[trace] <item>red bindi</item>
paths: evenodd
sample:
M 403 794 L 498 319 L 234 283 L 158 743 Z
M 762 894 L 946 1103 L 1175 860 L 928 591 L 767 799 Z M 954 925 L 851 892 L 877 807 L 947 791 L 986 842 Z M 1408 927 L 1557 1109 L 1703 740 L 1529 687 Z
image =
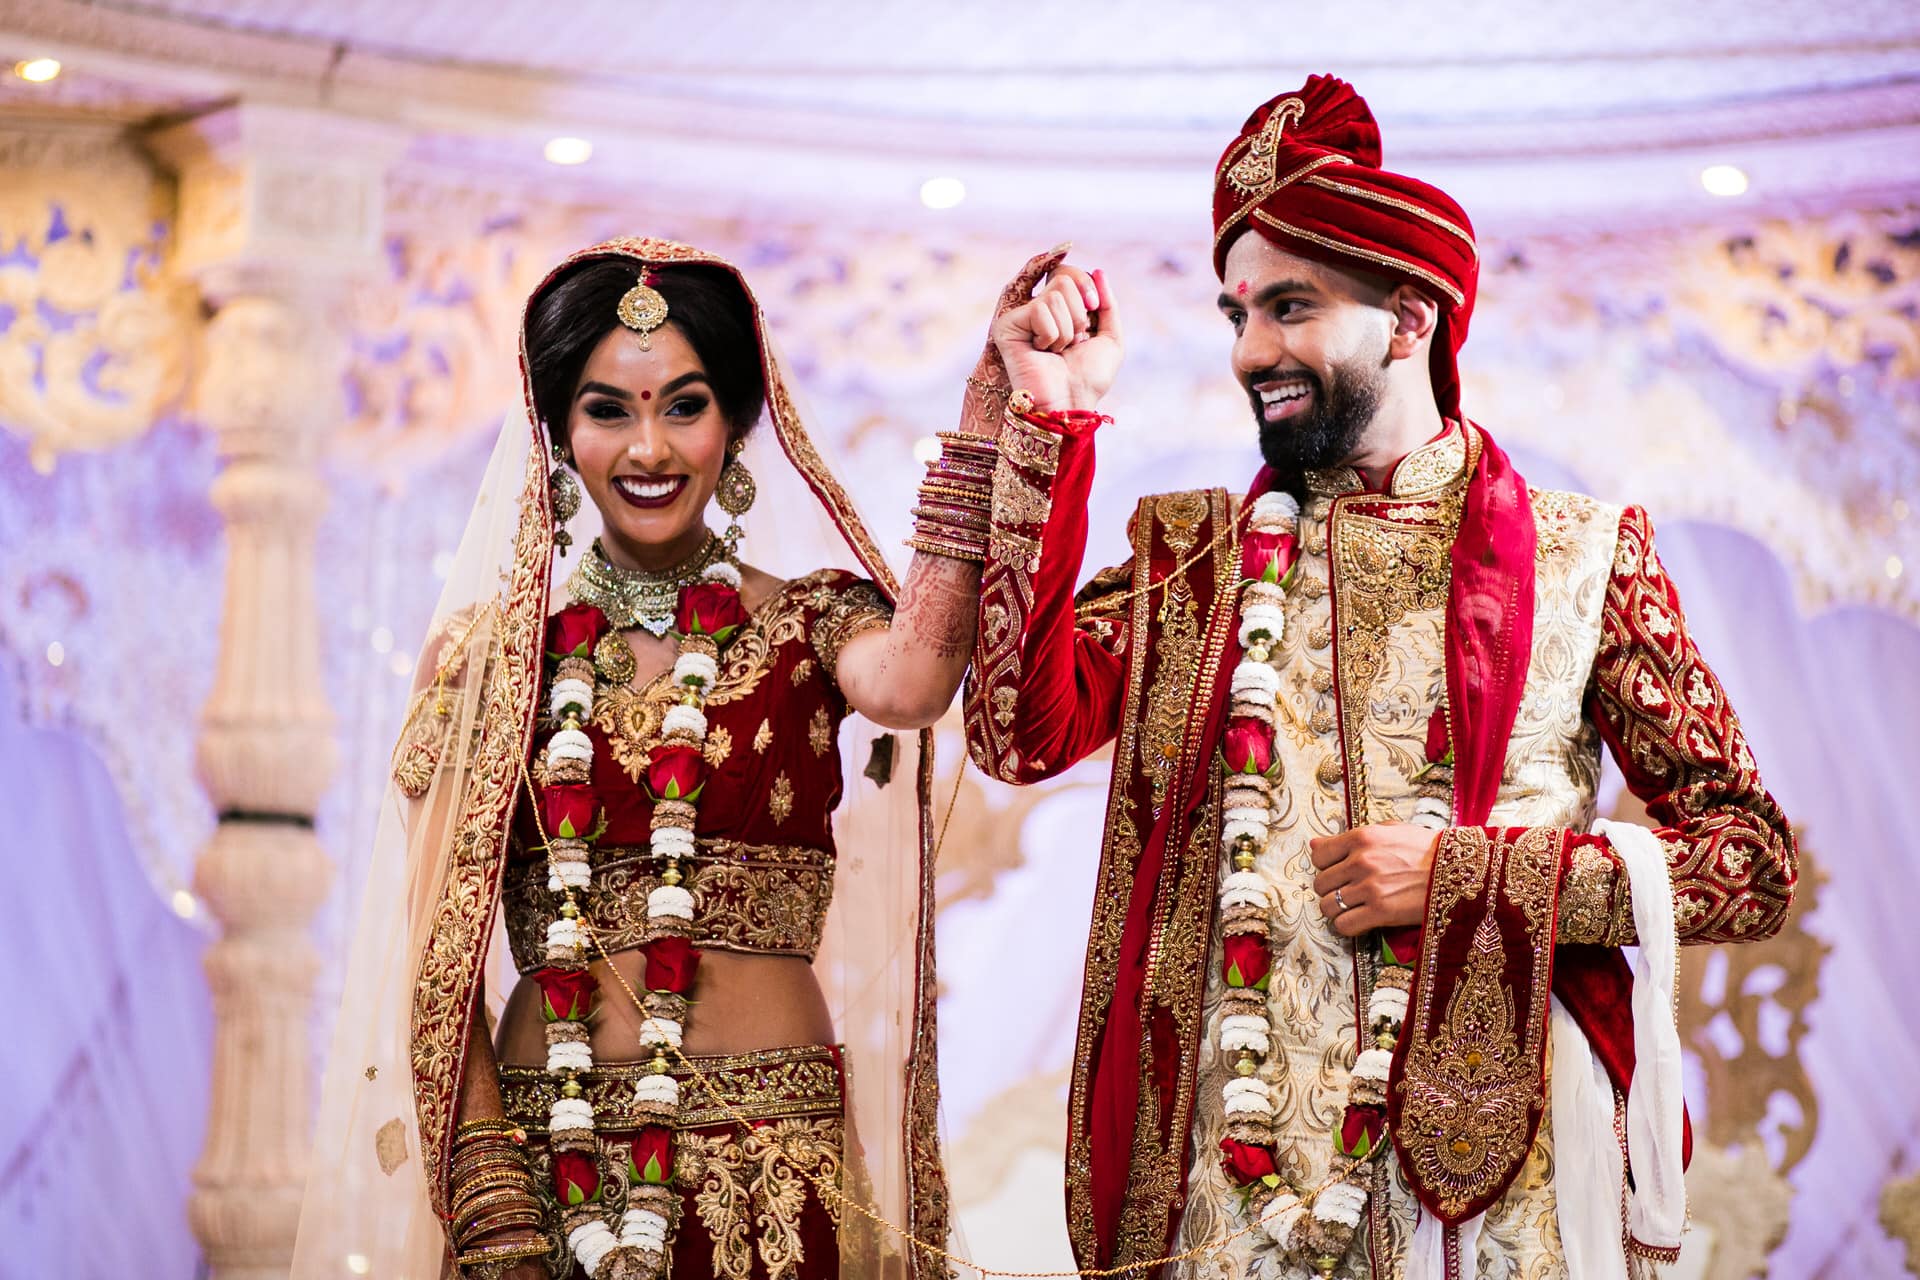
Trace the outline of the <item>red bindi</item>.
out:
M 1249 293 L 1249 284 L 1247 280 L 1243 279 L 1236 285 L 1236 292 L 1239 296 L 1244 297 Z
M 644 401 L 652 399 L 652 394 L 650 390 L 645 390 L 643 389 L 641 393 L 641 399 Z

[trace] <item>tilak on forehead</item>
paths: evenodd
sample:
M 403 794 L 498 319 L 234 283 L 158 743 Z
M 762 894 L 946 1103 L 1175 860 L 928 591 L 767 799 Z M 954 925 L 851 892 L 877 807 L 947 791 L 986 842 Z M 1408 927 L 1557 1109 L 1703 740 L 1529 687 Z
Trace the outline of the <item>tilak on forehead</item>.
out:
M 1368 272 L 1413 284 L 1441 306 L 1441 321 L 1432 346 L 1431 368 L 1436 399 L 1443 415 L 1459 416 L 1457 353 L 1465 339 L 1477 288 L 1478 255 L 1469 219 L 1457 203 L 1430 183 L 1381 169 L 1380 132 L 1365 102 L 1344 80 L 1317 74 L 1296 91 L 1276 97 L 1252 113 L 1217 165 L 1214 190 L 1215 270 L 1224 279 L 1225 254 L 1240 234 L 1251 227 L 1287 252 L 1349 270 Z M 1247 286 L 1242 280 L 1235 290 L 1244 297 Z

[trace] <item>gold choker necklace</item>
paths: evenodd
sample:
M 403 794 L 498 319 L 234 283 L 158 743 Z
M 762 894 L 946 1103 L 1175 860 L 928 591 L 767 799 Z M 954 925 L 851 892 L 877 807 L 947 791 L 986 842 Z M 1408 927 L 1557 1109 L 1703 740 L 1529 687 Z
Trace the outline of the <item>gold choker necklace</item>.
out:
M 615 629 L 642 628 L 656 636 L 664 635 L 673 624 L 682 587 L 698 582 L 710 566 L 730 558 L 726 542 L 708 530 L 705 541 L 691 557 L 662 571 L 629 570 L 611 564 L 598 538 L 566 583 L 572 600 L 600 608 Z

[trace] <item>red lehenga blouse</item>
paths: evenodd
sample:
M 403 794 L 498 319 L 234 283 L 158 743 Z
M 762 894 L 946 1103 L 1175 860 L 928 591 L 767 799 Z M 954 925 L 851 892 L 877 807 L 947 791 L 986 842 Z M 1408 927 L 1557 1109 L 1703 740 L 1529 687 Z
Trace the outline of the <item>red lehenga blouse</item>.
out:
M 723 652 L 719 680 L 705 700 L 707 779 L 698 809 L 697 856 L 681 863 L 695 903 L 693 942 L 699 948 L 814 958 L 832 895 L 835 851 L 831 818 L 844 789 L 837 733 L 849 710 L 834 677 L 840 650 L 851 637 L 889 624 L 892 610 L 873 584 L 842 570 L 823 570 L 785 584 L 761 604 Z M 847 1080 L 843 1052 L 838 1045 L 803 1045 L 691 1060 L 706 1080 L 676 1065 L 684 1105 L 673 1139 L 680 1215 L 669 1249 L 674 1280 L 827 1280 L 840 1274 L 844 1230 L 861 1230 L 810 1185 L 808 1174 L 835 1181 L 861 1198 L 861 1169 L 846 1153 Z M 617 687 L 598 681 L 588 733 L 594 744 L 591 781 L 606 824 L 591 848 L 593 884 L 580 903 L 599 952 L 626 951 L 647 941 L 647 896 L 662 880 L 648 849 L 653 803 L 643 782 L 649 753 L 676 698 L 669 670 L 640 686 Z M 523 975 L 541 967 L 552 902 L 539 832 L 524 803 L 517 808 L 501 896 L 512 953 Z M 538 1186 L 550 1186 L 545 1128 L 559 1085 L 541 1066 L 501 1066 L 504 1111 L 529 1131 Z M 636 1062 L 600 1062 L 581 1079 L 601 1133 L 611 1138 L 643 1127 L 630 1103 L 635 1079 L 652 1068 Z M 529 769 L 543 783 L 545 744 L 557 726 L 543 720 L 534 736 Z M 766 1140 L 756 1147 L 746 1143 L 742 1117 Z

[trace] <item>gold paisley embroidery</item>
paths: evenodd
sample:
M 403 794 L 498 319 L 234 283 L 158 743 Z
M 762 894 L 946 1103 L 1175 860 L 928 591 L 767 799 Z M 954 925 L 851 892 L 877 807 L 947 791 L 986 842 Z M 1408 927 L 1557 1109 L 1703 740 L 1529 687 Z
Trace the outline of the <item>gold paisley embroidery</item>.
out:
M 764 717 L 752 741 L 754 751 L 758 754 L 764 754 L 767 748 L 772 743 L 773 735 L 769 719 Z
M 756 1252 L 769 1280 L 791 1280 L 805 1261 L 801 1228 L 808 1195 L 808 1173 L 840 1184 L 844 1124 L 838 1118 L 784 1119 L 741 1133 L 734 1131 L 711 1135 L 682 1131 L 676 1135 L 677 1174 L 694 1187 L 694 1209 L 713 1242 L 714 1275 L 731 1280 L 749 1280 Z M 836 1202 L 827 1200 L 829 1211 L 838 1226 Z
M 832 745 L 833 738 L 831 721 L 825 706 L 816 709 L 809 723 L 809 742 L 816 756 L 825 756 Z
M 793 782 L 782 772 L 776 776 L 769 793 L 768 810 L 776 824 L 783 824 L 792 812 L 794 796 Z

